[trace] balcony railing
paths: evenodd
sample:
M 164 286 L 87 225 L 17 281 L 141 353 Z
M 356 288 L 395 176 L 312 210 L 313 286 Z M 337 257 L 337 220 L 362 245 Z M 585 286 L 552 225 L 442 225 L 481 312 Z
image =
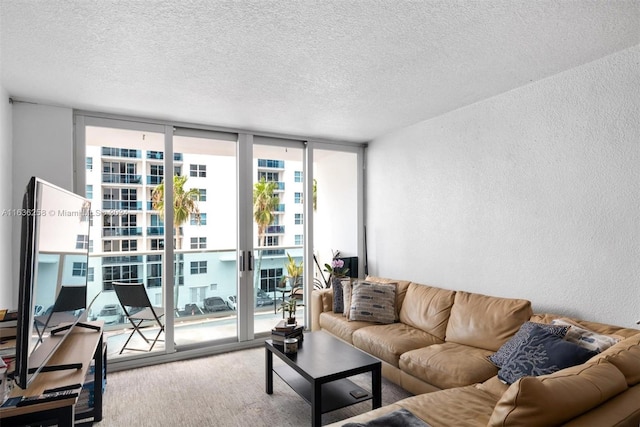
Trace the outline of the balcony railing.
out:
M 142 179 L 141 175 L 129 174 L 104 173 L 103 173 L 102 176 L 102 183 L 112 183 L 135 184 L 142 184 Z
M 118 201 L 102 200 L 102 210 L 142 210 L 142 202 L 136 201 Z
M 147 227 L 147 235 L 150 236 L 157 236 L 164 235 L 164 227 L 162 226 L 158 226 L 154 227 Z
M 157 185 L 161 183 L 162 183 L 163 178 L 162 176 L 152 175 L 147 175 L 147 180 L 146 180 L 148 185 Z
M 154 160 L 163 160 L 164 158 L 164 152 L 158 151 L 147 151 L 146 156 L 147 159 Z M 181 153 L 174 153 L 174 161 L 182 161 L 183 159 L 183 154 Z
M 283 255 L 285 254 L 285 250 L 283 249 L 264 249 L 263 248 L 262 253 L 264 256 L 273 255 Z
M 141 158 L 141 151 L 139 150 L 119 148 L 109 147 L 102 147 L 102 156 L 118 157 L 131 158 Z
M 268 226 L 266 232 L 268 234 L 284 234 L 285 232 L 285 226 L 280 225 L 277 225 L 273 226 Z
M 103 237 L 112 237 L 133 236 L 142 236 L 142 227 L 103 227 L 102 231 Z
M 258 159 L 258 167 L 263 168 L 269 168 L 284 169 L 285 165 L 284 161 L 282 160 L 260 159 Z
M 143 262 L 142 256 L 138 255 L 134 255 L 132 256 L 104 256 L 102 259 L 102 264 L 139 264 Z

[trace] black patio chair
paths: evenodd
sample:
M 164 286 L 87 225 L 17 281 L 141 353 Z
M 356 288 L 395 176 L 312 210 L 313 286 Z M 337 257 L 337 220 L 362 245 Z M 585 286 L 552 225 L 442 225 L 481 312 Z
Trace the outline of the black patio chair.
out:
M 125 316 L 133 326 L 131 333 L 120 351 L 120 355 L 124 350 L 147 351 L 152 350 L 157 341 L 164 341 L 159 339 L 160 335 L 164 332 L 164 325 L 161 319 L 165 314 L 164 308 L 152 306 L 143 283 L 122 283 L 114 282 L 113 287 L 123 309 Z M 138 333 L 150 347 L 146 350 L 126 347 L 135 333 Z M 144 327 L 154 326 L 156 323 L 159 328 L 158 332 L 152 342 L 140 330 Z M 148 322 L 144 326 L 143 322 Z
M 86 286 L 68 286 L 62 285 L 53 306 L 44 314 L 34 317 L 34 326 L 38 335 L 38 339 L 41 343 L 46 329 L 56 328 L 51 331 L 52 334 L 67 329 L 67 326 L 59 326 L 65 324 L 74 324 L 78 319 L 79 313 L 85 311 L 86 303 Z

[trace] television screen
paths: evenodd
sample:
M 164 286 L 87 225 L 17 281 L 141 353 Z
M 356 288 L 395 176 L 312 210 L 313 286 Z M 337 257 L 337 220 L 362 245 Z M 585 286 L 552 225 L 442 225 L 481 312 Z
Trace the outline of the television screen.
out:
M 37 358 L 31 357 L 51 333 L 66 334 L 83 315 L 86 308 L 86 293 L 89 245 L 89 229 L 91 217 L 90 202 L 85 198 L 33 176 L 29 182 L 23 198 L 21 240 L 18 319 L 17 328 L 15 383 L 24 389 L 40 371 L 57 348 L 53 346 L 42 346 Z M 56 340 L 59 345 L 64 339 Z

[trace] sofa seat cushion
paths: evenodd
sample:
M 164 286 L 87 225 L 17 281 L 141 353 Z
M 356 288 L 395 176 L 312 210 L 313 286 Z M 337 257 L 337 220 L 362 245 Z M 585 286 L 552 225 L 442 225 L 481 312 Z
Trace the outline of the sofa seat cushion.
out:
M 525 425 L 533 427 L 558 425 L 602 404 L 611 398 L 627 390 L 627 386 L 624 375 L 612 364 L 605 362 L 584 364 L 564 369 L 551 374 L 538 377 L 527 376 L 520 379 L 510 386 L 497 403 L 488 425 L 492 427 L 521 426 Z
M 382 407 L 365 412 L 355 416 L 326 425 L 323 427 L 343 427 L 347 423 L 364 423 L 372 421 L 384 416 L 392 412 L 403 409 L 401 406 L 396 403 L 391 404 L 382 406 Z
M 407 290 L 405 299 L 400 311 L 399 318 L 401 322 L 422 330 L 444 340 L 447 324 L 452 306 L 454 301 L 455 291 L 448 290 L 415 283 L 411 283 Z
M 521 299 L 515 299 L 496 297 L 459 291 L 456 293 L 446 331 L 446 340 L 460 344 L 496 351 L 519 330 L 522 324 L 529 320 L 533 313 L 530 301 Z
M 356 347 L 398 368 L 400 355 L 410 350 L 427 346 L 438 343 L 443 343 L 444 341 L 428 333 L 416 328 L 400 323 L 392 323 L 394 324 L 379 325 L 363 327 L 353 332 L 352 337 L 352 344 Z
M 399 361 L 399 368 L 409 374 L 441 389 L 464 386 L 482 382 L 496 375 L 498 370 L 487 358 L 493 351 L 449 342 L 441 344 L 436 344 L 426 347 L 415 349 L 402 354 Z
M 407 398 L 396 403 L 407 409 L 419 418 L 434 427 L 449 427 L 454 426 L 459 427 L 486 426 L 497 401 L 496 397 L 474 386 L 467 386 L 457 388 L 437 391 Z
M 321 313 L 319 317 L 319 323 L 321 328 L 329 332 L 335 336 L 351 344 L 352 344 L 352 334 L 357 330 L 364 327 L 374 325 L 374 323 L 361 321 L 350 321 L 340 313 L 335 313 L 330 311 Z

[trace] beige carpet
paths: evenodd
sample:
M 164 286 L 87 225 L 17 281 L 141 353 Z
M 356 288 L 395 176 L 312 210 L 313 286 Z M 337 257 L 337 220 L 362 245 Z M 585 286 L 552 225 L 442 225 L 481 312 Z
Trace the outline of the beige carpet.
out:
M 190 426 L 301 427 L 310 425 L 311 407 L 274 373 L 274 393 L 270 395 L 265 394 L 265 348 L 257 348 L 213 356 L 112 373 L 108 375 L 103 407 L 104 419 L 97 426 L 105 427 L 146 426 Z M 323 425 L 338 421 L 371 409 L 371 400 L 322 415 Z M 411 395 L 383 378 L 382 387 L 383 406 Z M 354 382 L 370 391 L 370 374 L 362 374 L 353 378 Z M 281 362 L 274 356 L 274 365 Z

